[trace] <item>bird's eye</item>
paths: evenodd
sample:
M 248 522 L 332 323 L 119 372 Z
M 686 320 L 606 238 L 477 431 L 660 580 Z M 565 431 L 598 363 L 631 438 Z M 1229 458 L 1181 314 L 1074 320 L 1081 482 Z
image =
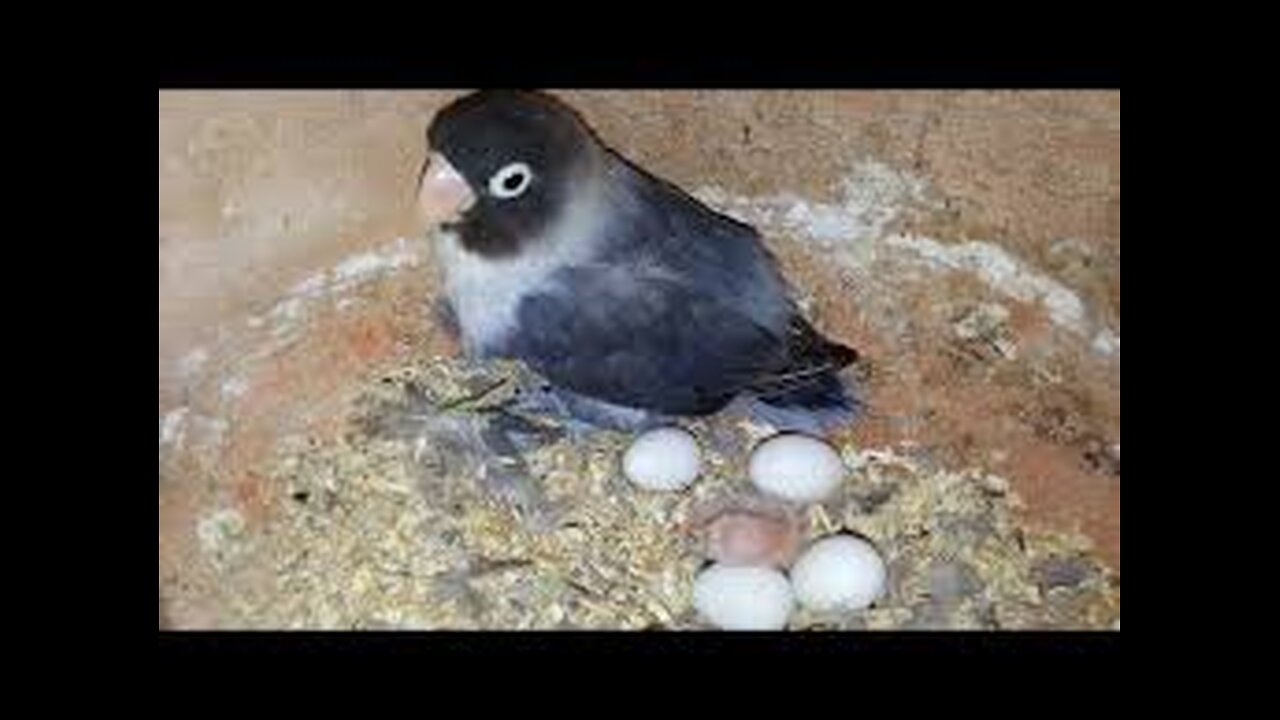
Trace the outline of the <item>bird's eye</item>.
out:
M 489 190 L 496 197 L 506 199 L 517 197 L 526 190 L 532 179 L 532 172 L 526 164 L 521 162 L 515 162 L 507 165 L 495 173 L 489 180 Z

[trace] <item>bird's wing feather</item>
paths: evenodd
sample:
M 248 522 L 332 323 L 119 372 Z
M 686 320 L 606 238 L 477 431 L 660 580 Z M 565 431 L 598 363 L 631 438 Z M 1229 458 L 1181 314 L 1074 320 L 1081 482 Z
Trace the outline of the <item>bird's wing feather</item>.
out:
M 786 365 L 784 340 L 728 305 L 660 272 L 621 271 L 615 266 L 586 266 L 562 270 L 555 282 L 559 288 L 572 287 L 572 292 L 552 290 L 527 297 L 519 306 L 519 331 L 511 337 L 511 349 L 554 383 L 578 393 L 623 405 L 680 415 L 703 414 L 720 409 L 755 378 Z
M 765 398 L 790 392 L 820 382 L 823 376 L 838 372 L 858 359 L 858 353 L 845 345 L 829 340 L 816 331 L 802 316 L 794 315 L 791 321 L 787 338 L 786 363 L 780 368 L 760 373 L 751 380 L 748 389 L 755 395 Z
M 665 269 L 696 291 L 717 298 L 781 337 L 795 309 L 789 297 L 789 290 L 775 260 L 754 227 L 712 210 L 679 188 L 618 157 L 609 175 L 613 205 L 604 262 L 647 265 Z

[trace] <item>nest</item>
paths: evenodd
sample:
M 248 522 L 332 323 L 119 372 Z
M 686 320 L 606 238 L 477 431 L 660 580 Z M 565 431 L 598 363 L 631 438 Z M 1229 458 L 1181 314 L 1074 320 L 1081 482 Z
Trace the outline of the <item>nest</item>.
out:
M 727 414 L 687 424 L 703 448 L 703 474 L 690 489 L 677 493 L 644 491 L 625 482 L 619 461 L 631 437 L 608 431 L 583 432 L 556 419 L 507 412 L 512 399 L 538 381 L 517 364 L 471 365 L 458 360 L 438 359 L 373 378 L 350 409 L 349 430 L 341 442 L 318 447 L 297 436 L 280 441 L 267 485 L 279 507 L 260 532 L 248 533 L 231 508 L 212 509 L 200 523 L 202 557 L 223 583 L 232 626 L 254 628 L 585 629 L 694 629 L 704 627 L 692 607 L 692 581 L 706 559 L 708 521 L 735 507 L 763 513 L 746 478 L 748 451 L 769 431 Z M 1119 581 L 1094 557 L 1084 536 L 1036 531 L 1019 524 L 1017 499 L 1003 479 L 978 470 L 947 470 L 896 451 L 837 446 L 851 472 L 837 495 L 821 505 L 788 508 L 801 543 L 836 532 L 855 532 L 877 545 L 889 567 L 888 593 L 869 610 L 826 615 L 797 611 L 790 629 L 999 628 L 1108 628 L 1119 623 Z

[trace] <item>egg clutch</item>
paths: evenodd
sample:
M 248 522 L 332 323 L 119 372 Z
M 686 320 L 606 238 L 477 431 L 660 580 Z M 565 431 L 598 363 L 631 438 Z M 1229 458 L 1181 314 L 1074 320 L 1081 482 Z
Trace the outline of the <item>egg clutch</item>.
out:
M 704 540 L 702 550 L 709 563 L 695 578 L 692 601 L 700 616 L 711 625 L 726 630 L 777 630 L 785 628 L 797 604 L 815 612 L 857 611 L 868 607 L 884 594 L 888 570 L 880 554 L 870 542 L 853 534 L 836 533 L 801 548 L 801 508 L 828 498 L 838 488 L 847 471 L 840 457 L 827 443 L 806 435 L 786 432 L 762 441 L 751 453 L 748 475 L 759 495 L 734 498 L 704 512 L 693 521 Z M 681 491 L 695 481 L 701 472 L 701 454 L 694 436 L 679 427 L 663 427 L 638 434 L 622 457 L 622 471 L 629 481 L 643 489 L 660 492 Z

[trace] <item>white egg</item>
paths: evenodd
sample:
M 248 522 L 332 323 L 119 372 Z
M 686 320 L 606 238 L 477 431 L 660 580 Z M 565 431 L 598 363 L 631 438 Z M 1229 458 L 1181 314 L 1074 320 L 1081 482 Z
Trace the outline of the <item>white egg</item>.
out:
M 797 600 L 806 608 L 817 611 L 856 610 L 868 607 L 884 593 L 887 573 L 885 563 L 873 545 L 852 535 L 836 535 L 817 541 L 804 552 L 791 569 L 791 581 Z
M 701 572 L 695 580 L 693 593 L 695 607 L 701 616 L 720 629 L 729 630 L 779 630 L 785 628 L 794 607 L 794 597 L 791 585 L 782 573 L 772 568 L 744 566 L 729 566 L 716 564 Z
M 749 475 L 753 484 L 763 492 L 796 502 L 815 502 L 825 499 L 838 487 L 845 474 L 845 467 L 839 455 L 827 444 L 817 439 L 799 434 L 782 434 L 766 440 L 755 449 L 749 461 Z
M 677 427 L 664 427 L 645 432 L 635 439 L 623 456 L 623 472 L 630 481 L 643 488 L 653 490 L 678 490 L 690 484 L 700 473 L 701 458 L 699 447 L 691 434 Z

